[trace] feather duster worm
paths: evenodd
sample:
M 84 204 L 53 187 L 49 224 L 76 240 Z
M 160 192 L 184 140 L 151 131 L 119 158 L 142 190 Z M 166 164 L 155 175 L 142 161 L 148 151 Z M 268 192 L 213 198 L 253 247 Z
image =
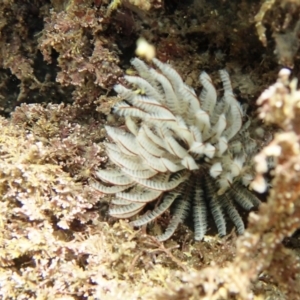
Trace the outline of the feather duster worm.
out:
M 244 223 L 238 211 L 237 205 L 248 211 L 259 205 L 260 201 L 246 188 L 254 177 L 252 158 L 259 148 L 259 143 L 250 137 L 251 119 L 243 123 L 246 118 L 244 110 L 234 96 L 229 76 L 225 69 L 219 72 L 223 84 L 224 94 L 220 99 L 209 75 L 203 71 L 199 78 L 203 88 L 199 98 L 193 89 L 185 84 L 177 72 L 169 65 L 153 59 L 156 69 L 150 68 L 140 59 L 136 58 L 131 61 L 140 76 L 124 76 L 132 88 L 127 88 L 122 85 L 116 85 L 115 90 L 122 100 L 114 106 L 114 112 L 125 119 L 127 130 L 106 126 L 107 134 L 113 142 L 106 144 L 108 157 L 116 165 L 114 169 L 98 170 L 95 174 L 96 179 L 91 182 L 92 186 L 101 193 L 114 194 L 109 214 L 117 218 L 132 218 L 144 209 L 147 204 L 154 201 L 158 202 L 152 210 L 136 218 L 131 222 L 135 227 L 150 223 L 163 214 L 170 208 L 172 217 L 168 226 L 163 234 L 157 237 L 160 242 L 169 239 L 182 221 L 192 212 L 194 222 L 195 240 L 202 240 L 207 230 L 207 214 L 209 209 L 221 236 L 226 234 L 226 215 L 231 219 L 240 234 L 244 232 Z

